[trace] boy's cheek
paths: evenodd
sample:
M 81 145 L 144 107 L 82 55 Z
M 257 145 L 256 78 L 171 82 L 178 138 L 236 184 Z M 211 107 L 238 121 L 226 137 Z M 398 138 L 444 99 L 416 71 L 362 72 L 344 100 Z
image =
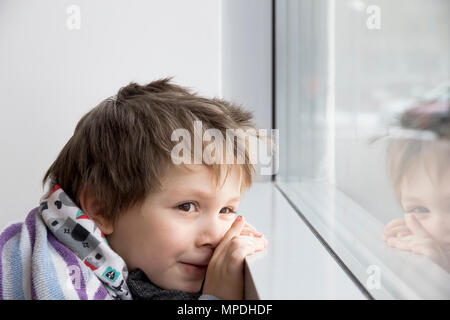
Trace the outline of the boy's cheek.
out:
M 177 221 L 173 221 L 176 219 L 170 218 L 163 221 L 161 221 L 155 224 L 157 227 L 153 231 L 157 234 L 157 238 L 166 243 L 176 243 L 181 242 L 187 238 L 187 234 L 188 226 L 182 224 Z
M 175 233 L 168 233 L 162 234 L 159 238 L 161 248 L 162 247 L 166 249 L 166 250 L 175 251 L 179 248 L 186 246 L 186 245 L 189 241 L 189 237 L 181 233 Z

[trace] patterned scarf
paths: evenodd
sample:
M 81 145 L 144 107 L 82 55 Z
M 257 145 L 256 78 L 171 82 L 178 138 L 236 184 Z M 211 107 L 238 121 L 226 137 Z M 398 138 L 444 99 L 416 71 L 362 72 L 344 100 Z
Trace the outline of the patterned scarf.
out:
M 85 265 L 90 268 L 98 279 L 103 282 L 109 293 L 113 299 L 123 299 L 127 300 L 132 299 L 126 283 L 128 273 L 126 265 L 122 258 L 110 248 L 105 237 L 101 231 L 91 219 L 79 208 L 74 203 L 67 195 L 60 186 L 56 184 L 52 184 L 48 194 L 43 196 L 40 201 L 39 213 L 48 228 L 59 241 L 77 255 L 78 258 L 82 260 Z

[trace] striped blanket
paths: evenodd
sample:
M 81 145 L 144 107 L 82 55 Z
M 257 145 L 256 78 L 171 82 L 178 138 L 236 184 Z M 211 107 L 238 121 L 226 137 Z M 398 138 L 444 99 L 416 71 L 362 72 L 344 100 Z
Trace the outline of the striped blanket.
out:
M 104 236 L 96 226 L 71 200 L 58 185 L 54 184 L 46 195 L 41 198 L 40 206 L 33 209 L 27 216 L 24 222 L 13 224 L 3 230 L 0 236 L 0 300 L 7 299 L 73 299 L 80 300 L 94 299 L 98 300 L 111 299 L 132 299 L 125 281 L 128 275 L 125 263 L 109 246 Z

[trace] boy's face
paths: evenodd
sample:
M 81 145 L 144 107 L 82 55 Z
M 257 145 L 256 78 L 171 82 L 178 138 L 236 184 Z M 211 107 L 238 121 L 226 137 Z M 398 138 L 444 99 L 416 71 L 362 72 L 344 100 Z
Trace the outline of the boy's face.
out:
M 215 176 L 211 169 L 203 165 L 189 165 L 191 172 L 181 166 L 170 168 L 161 180 L 163 189 L 159 192 L 151 195 L 146 199 L 141 208 L 132 209 L 122 215 L 115 224 L 112 234 L 108 236 L 108 241 L 111 246 L 125 261 L 130 271 L 138 268 L 144 271 L 151 281 L 163 289 L 175 289 L 190 292 L 199 292 L 206 273 L 206 268 L 215 248 L 231 225 L 235 217 L 234 211 L 236 210 L 240 200 L 241 174 L 238 166 L 234 166 L 224 184 L 216 187 Z
M 418 161 L 406 171 L 400 189 L 401 203 L 405 213 L 412 213 L 426 230 L 438 241 L 446 243 L 450 243 L 450 166 L 445 162 L 448 158 L 448 153 L 450 149 L 448 144 L 438 144 L 433 148 L 434 150 Z

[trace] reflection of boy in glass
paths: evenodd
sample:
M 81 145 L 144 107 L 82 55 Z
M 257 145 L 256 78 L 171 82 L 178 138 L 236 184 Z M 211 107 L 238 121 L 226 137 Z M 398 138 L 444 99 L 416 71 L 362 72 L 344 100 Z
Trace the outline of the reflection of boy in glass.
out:
M 396 193 L 405 214 L 403 218 L 393 220 L 386 225 L 383 234 L 383 240 L 392 247 L 425 255 L 450 273 L 450 106 L 448 96 L 445 100 L 422 105 L 404 114 L 401 123 L 403 127 L 424 130 L 433 131 L 439 138 L 435 140 L 413 139 L 397 139 L 390 144 L 388 152 L 390 167 Z

